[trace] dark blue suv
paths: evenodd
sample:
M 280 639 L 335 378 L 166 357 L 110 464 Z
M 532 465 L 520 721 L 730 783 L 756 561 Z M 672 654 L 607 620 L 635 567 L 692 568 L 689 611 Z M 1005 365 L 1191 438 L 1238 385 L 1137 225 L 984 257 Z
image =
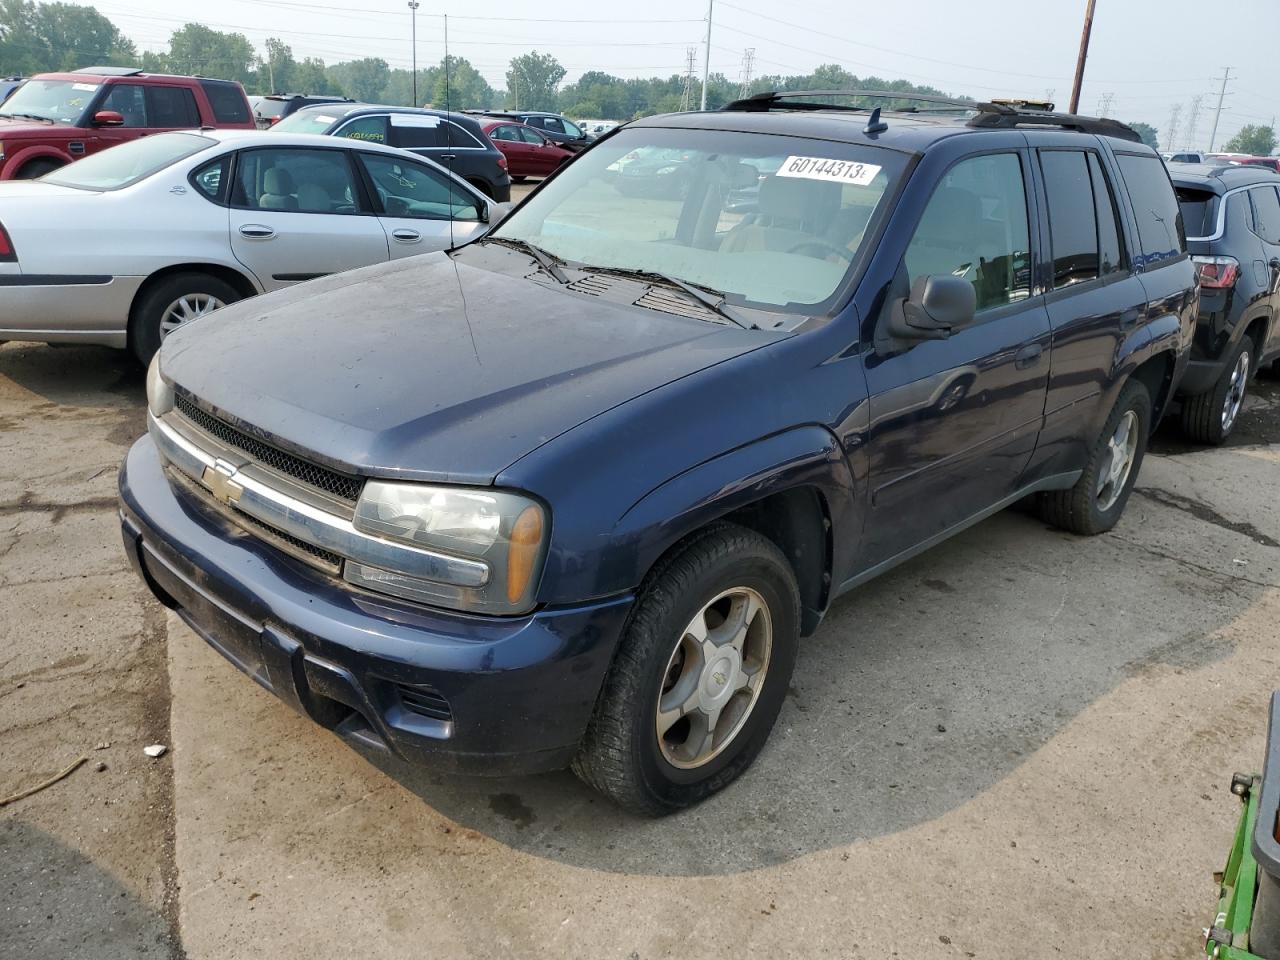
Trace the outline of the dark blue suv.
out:
M 1198 292 L 1173 189 L 1160 158 L 1124 126 L 1007 104 L 958 105 L 952 113 L 872 113 L 791 94 L 751 98 L 720 112 L 653 117 L 616 130 L 547 181 L 486 238 L 464 248 L 336 275 L 230 307 L 167 338 L 148 376 L 149 433 L 130 450 L 120 482 L 124 544 L 153 593 L 242 670 L 314 720 L 368 747 L 447 770 L 505 774 L 572 766 L 587 782 L 629 809 L 656 815 L 698 802 L 742 773 L 769 737 L 800 647 L 837 596 L 1018 500 L 1031 497 L 1050 522 L 1083 535 L 1109 530 L 1123 512 L 1151 431 L 1183 373 L 1196 320 Z M 675 152 L 688 171 L 679 196 L 617 190 L 628 165 Z

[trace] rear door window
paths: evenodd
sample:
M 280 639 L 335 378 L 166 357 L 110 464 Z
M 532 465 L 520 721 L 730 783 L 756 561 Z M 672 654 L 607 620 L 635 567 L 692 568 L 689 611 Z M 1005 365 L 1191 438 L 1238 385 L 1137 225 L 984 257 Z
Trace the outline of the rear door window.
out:
M 343 150 L 299 148 L 245 150 L 238 161 L 232 202 L 234 206 L 250 209 L 312 213 L 355 214 L 357 191 L 347 153 Z
M 1141 254 L 1137 261 L 1144 267 L 1149 268 L 1184 254 L 1186 250 L 1186 237 L 1182 216 L 1166 168 L 1158 157 L 1133 154 L 1118 154 L 1116 158 L 1136 216 Z
M 1096 208 L 1093 197 L 1091 179 L 1085 153 L 1081 151 L 1041 151 L 1040 158 L 1048 200 L 1053 267 L 1053 285 L 1055 289 L 1099 278 L 1099 250 Z
M 1098 238 L 1102 275 L 1106 275 L 1115 272 L 1124 272 L 1126 268 L 1114 195 L 1096 153 L 1088 151 L 1087 155 L 1093 189 L 1098 229 Z
M 1280 243 L 1280 197 L 1274 187 L 1255 187 L 1248 192 L 1252 201 L 1256 226 L 1254 231 L 1269 243 Z
M 164 128 L 191 128 L 200 126 L 199 115 L 193 92 L 188 88 L 172 86 L 147 86 L 146 91 L 149 126 Z
M 434 116 L 398 115 L 393 114 L 390 119 L 392 146 L 411 149 L 438 148 L 444 145 L 443 129 L 439 118 Z
M 387 118 L 383 116 L 368 116 L 357 118 L 346 123 L 336 131 L 336 135 L 345 138 L 375 143 L 383 144 L 387 143 Z

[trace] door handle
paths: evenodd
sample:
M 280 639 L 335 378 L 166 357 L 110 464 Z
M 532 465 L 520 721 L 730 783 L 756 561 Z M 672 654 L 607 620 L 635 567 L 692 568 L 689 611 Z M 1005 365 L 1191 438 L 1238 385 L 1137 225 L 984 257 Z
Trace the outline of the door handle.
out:
M 259 240 L 267 240 L 275 237 L 275 231 L 268 226 L 256 224 L 246 224 L 239 227 L 239 231 L 242 236 L 248 239 Z
M 403 243 L 415 243 L 420 241 L 421 235 L 415 230 L 401 228 L 393 231 L 392 236 L 396 241 Z
M 1038 364 L 1044 351 L 1039 343 L 1027 345 L 1018 350 L 1015 355 L 1015 369 L 1026 369 Z
M 439 159 L 447 160 L 451 160 L 456 158 L 456 154 L 452 153 L 443 153 L 439 155 Z

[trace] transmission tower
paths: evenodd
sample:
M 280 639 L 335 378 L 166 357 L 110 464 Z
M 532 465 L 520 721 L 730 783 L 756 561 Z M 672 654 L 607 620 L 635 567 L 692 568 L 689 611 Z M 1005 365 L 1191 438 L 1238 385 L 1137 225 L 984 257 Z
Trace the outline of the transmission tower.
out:
M 1193 150 L 1195 145 L 1196 130 L 1203 99 L 1203 95 L 1197 95 L 1191 98 L 1189 113 L 1187 124 L 1187 131 L 1184 146 L 1184 150 Z
M 692 110 L 694 99 L 694 89 L 697 51 L 697 47 L 689 46 L 686 53 L 686 65 L 680 112 Z
M 744 52 L 741 70 L 741 81 L 738 96 L 739 100 L 745 98 L 748 94 L 751 83 L 755 54 L 755 48 L 747 48 Z
M 1113 100 L 1116 95 L 1112 92 L 1106 92 L 1101 95 L 1099 103 L 1098 114 L 1099 118 L 1104 118 L 1108 117 Z
M 1182 104 L 1174 104 L 1171 110 L 1167 133 L 1166 148 L 1170 154 L 1176 150 L 1176 143 L 1182 109 Z
M 1054 98 L 1055 88 L 1046 88 L 1044 92 L 1044 100 L 1049 103 L 1054 103 Z

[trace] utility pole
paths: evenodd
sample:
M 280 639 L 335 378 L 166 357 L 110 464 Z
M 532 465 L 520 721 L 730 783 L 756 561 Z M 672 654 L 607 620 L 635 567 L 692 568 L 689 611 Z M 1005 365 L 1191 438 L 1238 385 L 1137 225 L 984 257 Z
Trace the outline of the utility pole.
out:
M 1100 100 L 1098 117 L 1103 118 L 1108 117 L 1113 100 L 1116 95 L 1112 92 L 1107 92 L 1102 94 Z
M 417 85 L 416 52 L 416 13 L 420 5 L 419 0 L 408 0 L 408 6 L 411 11 L 411 37 L 412 59 L 412 91 L 413 107 L 419 107 Z
M 709 62 L 711 45 L 712 25 L 712 19 L 714 0 L 708 0 L 707 27 L 703 78 L 700 109 L 705 111 L 707 106 L 707 86 L 709 78 Z
M 1095 0 L 1087 0 L 1087 4 L 1072 91 L 1069 112 L 1073 114 L 1078 112 L 1080 96 L 1095 10 Z
M 1230 66 L 1224 69 L 1224 74 L 1221 85 L 1209 143 L 1208 152 L 1213 152 L 1221 113 L 1226 92 L 1227 84 L 1230 78 Z
M 686 65 L 680 110 L 682 112 L 691 110 L 693 105 L 693 92 L 695 80 L 696 64 L 696 46 L 689 46 L 686 52 Z
M 738 95 L 738 99 L 743 99 L 747 96 L 751 82 L 755 52 L 755 48 L 747 48 L 744 53 L 741 71 L 741 81 Z
M 1198 95 L 1191 98 L 1187 129 L 1186 139 L 1184 145 L 1184 150 L 1191 150 L 1195 149 L 1195 140 L 1197 124 L 1202 105 L 1203 95 Z
M 1174 104 L 1171 111 L 1167 134 L 1166 147 L 1167 151 L 1171 153 L 1176 152 L 1176 140 L 1182 108 L 1182 104 Z

